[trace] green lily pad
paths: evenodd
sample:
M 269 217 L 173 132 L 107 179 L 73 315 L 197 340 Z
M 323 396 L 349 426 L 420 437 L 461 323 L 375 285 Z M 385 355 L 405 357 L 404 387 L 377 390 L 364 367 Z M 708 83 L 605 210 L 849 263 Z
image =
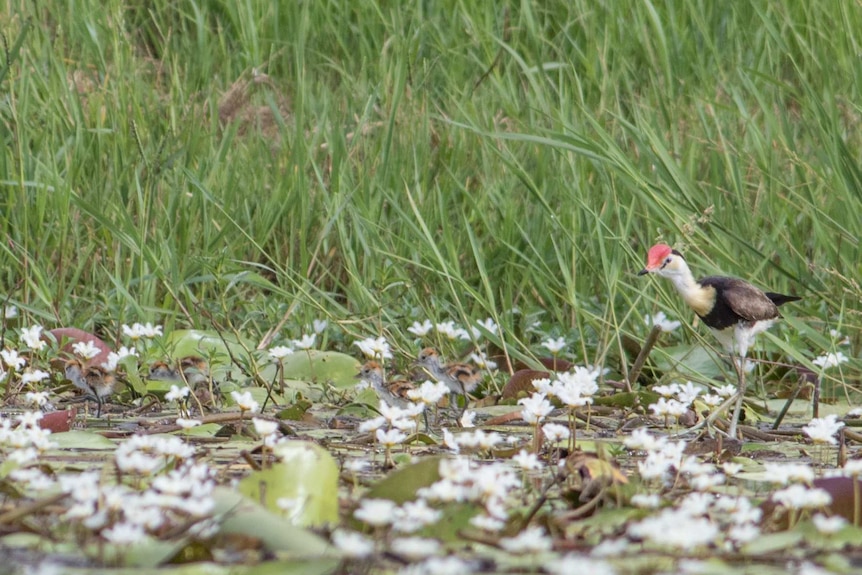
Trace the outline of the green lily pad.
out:
M 253 472 L 239 483 L 239 491 L 273 511 L 285 514 L 292 524 L 300 526 L 320 526 L 337 523 L 338 517 L 338 482 L 339 472 L 337 464 L 328 451 L 316 444 L 304 441 L 290 441 L 277 445 L 276 453 L 282 461 L 269 468 Z M 291 500 L 294 504 L 285 513 L 278 504 L 279 499 Z
M 247 355 L 242 345 L 231 334 L 223 334 L 224 340 L 215 331 L 195 330 L 175 330 L 166 335 L 165 342 L 171 359 L 176 359 L 188 356 L 199 356 L 208 359 L 211 364 L 210 368 L 215 377 L 218 365 L 230 365 L 229 346 L 234 355 L 243 357 Z
M 257 537 L 269 551 L 289 553 L 302 557 L 321 557 L 332 556 L 335 551 L 331 544 L 311 531 L 297 525 L 280 512 L 273 512 L 232 489 L 220 487 L 213 490 L 216 503 L 216 513 L 225 517 L 220 530 L 221 534 L 237 534 L 247 537 Z M 329 494 L 334 507 L 337 501 L 337 493 Z
M 303 560 L 297 560 L 292 558 L 279 561 L 269 561 L 245 568 L 242 570 L 243 575 L 328 575 L 337 571 L 342 562 L 341 558 L 311 558 Z M 207 575 L 202 572 L 201 575 Z
M 166 563 L 179 552 L 186 543 L 185 538 L 179 538 L 166 541 L 148 538 L 143 541 L 130 545 L 105 544 L 98 550 L 94 549 L 93 557 L 97 554 L 104 554 L 104 559 L 110 562 L 129 567 L 153 568 Z
M 172 386 L 180 387 L 184 385 L 182 381 L 176 381 L 156 379 L 146 380 L 145 387 L 146 393 L 154 394 L 163 400 L 165 394 L 169 392 Z
M 440 479 L 439 470 L 440 456 L 434 456 L 425 458 L 416 463 L 389 473 L 387 477 L 376 483 L 369 491 L 367 497 L 372 498 L 391 500 L 399 504 L 416 499 L 416 493 L 418 489 L 429 486 Z
M 714 352 L 702 345 L 680 345 L 661 349 L 664 354 L 654 354 L 657 367 L 664 372 L 669 372 L 673 370 L 696 374 L 702 377 L 717 378 L 725 374 L 721 364 Z M 729 365 L 728 369 L 732 371 Z
M 354 358 L 348 355 L 336 352 L 318 351 L 299 351 L 288 356 L 283 361 L 285 378 L 289 378 L 320 383 L 328 383 L 337 388 L 351 388 L 359 382 L 355 377 L 361 364 Z
M 301 421 L 309 409 L 312 407 L 312 403 L 306 400 L 300 400 L 280 410 L 277 415 L 278 419 L 294 421 Z
M 51 440 L 56 443 L 59 449 L 83 449 L 96 450 L 115 449 L 117 444 L 100 434 L 81 430 L 67 431 L 69 432 L 56 433 L 51 435 Z
M 615 394 L 603 397 L 598 397 L 594 399 L 595 405 L 616 407 L 623 408 L 632 408 L 637 405 L 643 406 L 645 408 L 650 404 L 658 402 L 660 396 L 652 391 L 642 390 L 637 391 L 614 393 Z
M 209 423 L 207 424 L 199 425 L 195 427 L 177 432 L 180 437 L 184 437 L 188 436 L 193 437 L 214 437 L 223 426 L 213 423 Z
M 796 548 L 805 540 L 805 535 L 799 530 L 793 530 L 767 534 L 763 535 L 744 545 L 741 550 L 744 555 L 762 555 L 771 554 L 785 550 Z

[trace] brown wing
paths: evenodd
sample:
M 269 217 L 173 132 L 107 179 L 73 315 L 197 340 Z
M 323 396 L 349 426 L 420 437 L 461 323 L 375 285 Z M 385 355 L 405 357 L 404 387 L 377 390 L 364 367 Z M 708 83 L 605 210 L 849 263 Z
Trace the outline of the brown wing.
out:
M 416 388 L 414 385 L 408 381 L 399 379 L 391 382 L 387 386 L 390 392 L 395 396 L 404 399 L 408 399 L 408 392 Z
M 740 320 L 751 321 L 759 321 L 773 319 L 780 317 L 777 307 L 762 290 L 743 280 L 735 278 L 714 277 L 700 279 L 700 284 L 713 286 L 717 292 L 716 304 L 708 316 L 721 315 L 724 320 L 719 322 L 729 325 Z

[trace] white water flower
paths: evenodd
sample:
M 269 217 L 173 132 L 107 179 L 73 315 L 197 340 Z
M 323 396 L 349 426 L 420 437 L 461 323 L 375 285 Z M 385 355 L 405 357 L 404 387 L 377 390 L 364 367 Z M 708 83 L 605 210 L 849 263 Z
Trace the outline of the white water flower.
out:
M 664 332 L 672 332 L 681 326 L 681 322 L 675 320 L 673 321 L 669 320 L 664 312 L 660 311 L 651 316 L 647 314 L 644 318 L 645 322 L 648 326 L 657 326 Z
M 338 529 L 332 533 L 332 541 L 342 554 L 351 558 L 363 558 L 369 556 L 374 552 L 375 546 L 374 540 L 359 533 L 342 529 Z
M 313 333 L 311 334 L 305 334 L 298 340 L 293 340 L 293 344 L 297 349 L 304 350 L 309 350 L 314 346 L 316 339 L 317 333 Z
M 122 328 L 123 334 L 133 340 L 137 340 L 142 338 L 149 339 L 163 335 L 162 326 L 154 326 L 152 323 L 148 322 L 146 324 L 134 323 L 131 327 L 127 325 L 123 325 Z
M 528 423 L 536 425 L 553 410 L 553 406 L 546 398 L 545 394 L 537 393 L 526 398 L 522 398 L 517 402 L 524 406 L 521 413 L 523 419 Z
M 570 436 L 570 429 L 566 426 L 554 423 L 548 423 L 542 426 L 542 430 L 546 440 L 553 444 L 568 439 Z
M 4 350 L 0 350 L 0 355 L 7 367 L 14 371 L 21 369 L 26 363 L 26 359 L 20 356 L 16 350 L 2 349 Z
M 127 522 L 118 523 L 108 529 L 103 530 L 101 533 L 104 538 L 113 543 L 120 545 L 129 545 L 143 541 L 146 537 L 146 533 L 141 525 L 127 521 Z
M 281 360 L 290 355 L 294 353 L 294 351 L 291 347 L 285 346 L 275 346 L 269 349 L 268 354 L 270 357 L 276 360 Z
M 393 501 L 386 499 L 363 499 L 358 507 L 353 514 L 356 519 L 372 526 L 382 526 L 391 524 L 395 519 L 397 506 Z
M 197 426 L 201 425 L 202 421 L 200 420 L 180 417 L 175 420 L 175 423 L 179 426 L 184 429 L 190 429 Z
M 389 359 L 394 358 L 389 344 L 383 336 L 375 338 L 368 338 L 356 341 L 354 343 L 366 357 L 374 359 Z
M 475 427 L 475 418 L 477 414 L 475 410 L 465 410 L 460 419 L 459 420 L 460 426 L 465 429 Z
M 476 320 L 477 325 L 489 332 L 493 334 L 499 333 L 499 327 L 497 323 L 491 318 L 487 318 L 484 320 Z
M 430 320 L 426 319 L 421 323 L 414 321 L 413 324 L 406 330 L 412 333 L 418 337 L 422 337 L 428 334 L 434 326 Z
M 810 488 L 800 484 L 793 484 L 783 489 L 775 492 L 772 497 L 775 502 L 787 508 L 794 509 L 805 509 L 822 508 L 828 505 L 832 502 L 832 496 L 826 491 L 819 488 Z
M 516 536 L 507 538 L 500 539 L 499 544 L 502 548 L 511 553 L 535 553 L 549 551 L 552 547 L 552 540 L 545 533 L 544 529 L 540 527 L 528 527 Z
M 557 354 L 565 348 L 567 344 L 566 343 L 565 338 L 561 337 L 555 338 L 548 338 L 540 344 L 547 349 L 551 354 Z
M 274 434 L 278 431 L 278 422 L 271 420 L 254 417 L 252 420 L 256 433 L 261 436 L 266 436 Z
M 383 445 L 389 447 L 400 444 L 407 438 L 406 434 L 396 429 L 385 430 L 381 429 L 376 429 L 375 435 L 378 442 Z
M 845 363 L 849 360 L 844 353 L 839 351 L 840 352 L 830 352 L 820 356 L 811 361 L 812 363 L 820 367 L 824 370 Z
M 22 328 L 20 334 L 21 341 L 30 349 L 34 351 L 40 351 L 46 347 L 46 343 L 41 336 L 43 329 L 42 325 L 35 325 L 29 328 Z
M 242 412 L 243 411 L 255 412 L 259 411 L 259 403 L 253 399 L 250 390 L 242 393 L 238 391 L 232 391 L 231 396 Z
M 816 514 L 811 518 L 817 530 L 822 533 L 827 534 L 835 533 L 841 530 L 847 524 L 847 520 L 840 516 L 835 516 L 829 517 L 822 514 Z
M 831 445 L 837 445 L 838 441 L 834 436 L 840 429 L 844 427 L 844 422 L 837 421 L 837 414 L 832 414 L 822 418 L 815 418 L 801 429 L 816 443 L 823 443 Z
M 50 377 L 49 373 L 39 369 L 34 370 L 28 370 L 22 373 L 21 379 L 22 384 L 38 383 Z
M 518 453 L 512 457 L 513 464 L 514 463 L 524 471 L 532 471 L 542 469 L 542 463 L 537 454 L 528 451 L 522 448 Z

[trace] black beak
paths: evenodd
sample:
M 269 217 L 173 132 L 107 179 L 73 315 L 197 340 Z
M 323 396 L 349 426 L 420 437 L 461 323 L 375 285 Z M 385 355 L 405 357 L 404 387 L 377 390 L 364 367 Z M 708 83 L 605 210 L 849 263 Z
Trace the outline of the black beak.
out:
M 644 268 L 637 273 L 638 276 L 642 276 L 647 274 L 651 272 L 646 268 Z

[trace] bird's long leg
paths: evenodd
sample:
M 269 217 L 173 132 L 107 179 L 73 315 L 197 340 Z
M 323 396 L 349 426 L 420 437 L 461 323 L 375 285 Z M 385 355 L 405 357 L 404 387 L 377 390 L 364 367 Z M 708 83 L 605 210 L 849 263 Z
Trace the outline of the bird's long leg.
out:
M 737 428 L 738 423 L 741 412 L 746 390 L 746 382 L 744 368 L 745 356 L 736 356 L 732 355 L 731 360 L 737 372 L 738 380 L 737 400 L 735 405 L 728 432 L 731 438 L 736 438 Z
M 469 402 L 467 393 L 465 387 L 462 382 L 460 386 L 465 402 L 463 408 L 460 413 L 459 416 L 459 423 L 464 414 L 467 411 Z
M 733 402 L 737 400 L 736 396 L 732 396 L 719 405 L 715 410 L 711 410 L 711 414 L 699 423 L 678 433 L 673 435 L 675 437 L 691 433 L 699 430 L 703 428 L 707 428 L 707 433 L 712 437 L 712 427 L 715 421 Z M 725 433 L 720 430 L 715 430 L 723 434 Z

